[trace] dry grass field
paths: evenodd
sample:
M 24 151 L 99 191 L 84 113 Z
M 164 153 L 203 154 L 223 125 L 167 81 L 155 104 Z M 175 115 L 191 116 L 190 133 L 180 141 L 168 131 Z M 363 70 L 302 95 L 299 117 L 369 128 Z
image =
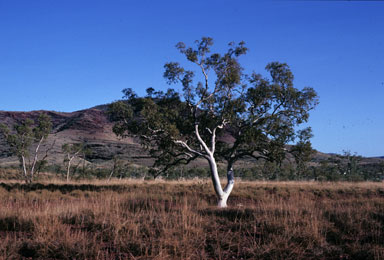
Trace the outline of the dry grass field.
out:
M 384 185 L 380 183 L 317 183 L 285 182 L 237 182 L 228 202 L 230 207 L 226 209 L 218 209 L 214 206 L 216 202 L 210 181 L 167 182 L 163 181 L 136 181 L 132 180 L 117 183 L 89 182 L 65 184 L 59 181 L 37 183 L 29 185 L 8 181 L 0 182 L 0 259 L 384 259 Z

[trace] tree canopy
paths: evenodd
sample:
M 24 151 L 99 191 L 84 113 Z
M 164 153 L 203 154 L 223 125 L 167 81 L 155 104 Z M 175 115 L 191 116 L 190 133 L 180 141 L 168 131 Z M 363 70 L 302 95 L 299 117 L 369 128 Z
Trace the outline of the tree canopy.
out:
M 45 160 L 48 156 L 48 151 L 53 147 L 48 148 L 45 155 L 39 161 L 38 154 L 39 150 L 44 140 L 46 140 L 52 129 L 52 124 L 51 119 L 46 113 L 41 113 L 35 123 L 32 119 L 27 119 L 13 126 L 13 132 L 4 124 L 0 124 L 0 133 L 4 136 L 7 143 L 10 147 L 11 152 L 18 157 L 23 171 L 26 182 L 32 182 L 35 173 L 40 171 L 42 166 L 47 162 Z
M 187 47 L 182 41 L 175 46 L 185 58 L 194 65 L 197 71 L 188 70 L 177 62 L 166 62 L 164 76 L 169 84 L 180 84 L 182 88 L 178 91 L 170 88 L 165 92 L 148 89 L 147 96 L 139 97 L 130 89 L 123 90 L 124 100 L 113 103 L 110 107 L 111 118 L 116 122 L 114 129 L 115 133 L 121 136 L 133 134 L 139 136 L 142 143 L 155 159 L 154 167 L 155 175 L 159 174 L 178 164 L 186 164 L 198 158 L 206 158 L 211 166 L 215 189 L 219 195 L 223 192 L 214 179 L 218 179 L 216 161 L 225 161 L 228 166 L 228 172 L 233 174 L 232 168 L 235 162 L 246 157 L 273 161 L 284 159 L 287 152 L 286 144 L 300 140 L 301 148 L 309 145 L 310 129 L 298 129 L 298 125 L 308 121 L 309 113 L 318 103 L 317 94 L 312 88 L 306 87 L 301 90 L 294 87 L 294 77 L 287 63 L 270 62 L 266 67 L 270 77 L 265 77 L 256 73 L 246 74 L 239 59 L 249 51 L 244 42 L 230 43 L 226 53 L 211 53 L 213 39 L 205 37 L 196 42 L 195 48 Z

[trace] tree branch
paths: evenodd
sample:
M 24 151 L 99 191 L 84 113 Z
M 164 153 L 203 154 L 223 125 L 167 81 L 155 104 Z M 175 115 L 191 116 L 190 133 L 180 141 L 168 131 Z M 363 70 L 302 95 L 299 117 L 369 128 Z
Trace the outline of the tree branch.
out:
M 49 153 L 53 148 L 56 142 L 56 140 L 54 140 L 50 147 L 46 150 L 45 154 L 41 160 L 42 161 L 43 161 L 48 157 Z M 39 174 L 41 170 L 41 164 L 40 164 L 36 171 L 36 174 Z
M 37 146 L 35 150 L 35 153 L 33 163 L 30 171 L 30 175 L 31 179 L 33 178 L 34 174 L 34 169 L 38 159 L 38 151 L 42 142 L 44 139 L 44 137 L 41 137 Z
M 268 157 L 264 155 L 256 155 L 255 156 L 254 151 L 245 151 L 247 152 L 242 152 L 235 155 L 233 159 L 233 163 L 234 162 L 243 157 L 248 156 L 257 160 L 262 159 L 268 160 Z
M 214 131 L 211 131 L 212 136 L 211 139 L 211 148 L 212 154 L 215 153 L 216 141 L 216 130 L 218 129 L 222 129 L 226 124 L 227 123 L 225 119 L 223 119 L 221 124 L 217 126 L 212 130 Z
M 159 171 L 154 174 L 154 178 L 158 178 L 157 177 L 165 172 L 171 168 L 179 164 L 183 164 L 187 165 L 190 162 L 198 158 L 198 155 L 194 155 L 194 156 L 187 158 L 180 158 L 176 160 L 171 163 L 166 165 L 163 169 Z
M 208 147 L 204 141 L 201 137 L 199 133 L 198 126 L 199 128 L 198 124 L 195 124 L 195 133 L 197 138 L 199 142 L 202 146 L 207 154 L 210 156 L 214 155 L 213 154 Z M 207 158 L 206 156 L 205 158 Z
M 176 144 L 179 144 L 190 152 L 196 155 L 201 156 L 205 158 L 206 158 L 206 155 L 191 148 L 186 142 L 179 140 L 176 140 L 172 141 Z

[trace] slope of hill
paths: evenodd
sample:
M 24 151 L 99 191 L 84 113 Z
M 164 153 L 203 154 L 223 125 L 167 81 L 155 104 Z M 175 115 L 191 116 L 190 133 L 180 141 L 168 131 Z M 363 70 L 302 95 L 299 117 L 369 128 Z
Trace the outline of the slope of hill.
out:
M 64 155 L 61 150 L 61 146 L 66 143 L 70 143 L 85 142 L 92 152 L 86 159 L 90 161 L 102 164 L 111 160 L 116 154 L 127 160 L 131 161 L 134 163 L 148 165 L 150 161 L 149 157 L 141 147 L 138 141 L 132 138 L 118 139 L 111 129 L 113 125 L 108 119 L 103 106 L 69 113 L 49 111 L 16 112 L 0 111 L 0 123 L 4 123 L 10 127 L 28 118 L 36 120 L 40 113 L 47 113 L 52 119 L 53 129 L 41 151 L 53 144 L 53 148 L 50 153 L 49 162 L 59 164 L 63 163 Z M 17 158 L 11 155 L 9 148 L 3 139 L 0 139 L 0 165 L 5 165 L 12 164 L 17 162 Z
M 64 143 L 72 143 L 85 142 L 92 152 L 87 158 L 88 161 L 100 165 L 109 165 L 115 155 L 124 160 L 140 165 L 150 165 L 153 161 L 140 145 L 139 140 L 132 138 L 119 139 L 112 131 L 113 124 L 108 118 L 106 113 L 107 105 L 100 105 L 92 108 L 73 112 L 38 111 L 24 112 L 20 112 L 0 111 L 0 123 L 4 123 L 10 127 L 28 118 L 36 120 L 40 113 L 47 113 L 52 119 L 53 129 L 41 151 L 53 144 L 53 148 L 50 153 L 48 160 L 53 164 L 62 164 L 65 155 L 62 152 L 61 148 Z M 9 148 L 0 135 L 0 166 L 4 166 L 12 164 L 18 163 L 17 158 L 10 153 Z M 313 163 L 317 164 L 322 161 L 330 160 L 338 156 L 335 154 L 328 154 L 317 152 L 314 158 Z M 366 164 L 372 164 L 384 162 L 384 157 L 376 157 L 374 158 L 362 158 L 361 163 Z M 251 161 L 246 161 L 244 165 L 251 165 L 255 162 Z M 199 160 L 196 164 L 203 163 Z

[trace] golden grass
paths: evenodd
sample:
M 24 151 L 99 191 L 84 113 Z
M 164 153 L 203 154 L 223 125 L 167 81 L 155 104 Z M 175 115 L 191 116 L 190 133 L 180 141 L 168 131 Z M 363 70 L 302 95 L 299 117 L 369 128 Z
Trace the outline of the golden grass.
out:
M 66 183 L 59 180 L 48 182 L 26 185 L 9 181 L 0 183 L 0 259 L 274 259 L 384 259 L 384 185 L 380 183 L 326 183 L 294 182 L 238 182 L 228 202 L 231 207 L 217 210 L 215 197 L 209 180 L 176 182 L 127 180 L 108 183 L 101 181 Z

